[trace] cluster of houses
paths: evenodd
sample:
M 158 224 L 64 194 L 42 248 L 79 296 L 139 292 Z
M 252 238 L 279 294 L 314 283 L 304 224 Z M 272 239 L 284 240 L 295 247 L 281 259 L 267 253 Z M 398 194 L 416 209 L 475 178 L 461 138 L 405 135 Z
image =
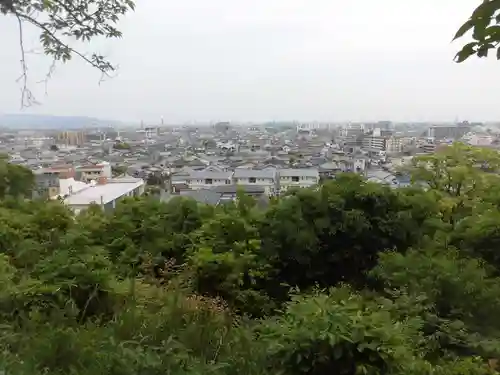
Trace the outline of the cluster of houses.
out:
M 263 126 L 233 127 L 225 123 L 221 126 L 201 127 L 192 126 L 155 128 L 154 132 L 132 129 L 121 131 L 65 132 L 56 136 L 44 133 L 0 138 L 0 151 L 10 154 L 10 162 L 27 166 L 34 171 L 36 183 L 34 196 L 61 199 L 77 212 L 93 203 L 111 210 L 122 197 L 145 194 L 149 185 L 156 185 L 161 199 L 170 199 L 177 195 L 190 197 L 204 203 L 220 204 L 234 199 L 238 190 L 263 200 L 268 197 L 281 194 L 292 188 L 301 188 L 314 186 L 324 179 L 334 178 L 340 172 L 353 172 L 364 176 L 370 181 L 397 187 L 407 183 L 394 173 L 397 166 L 408 161 L 405 150 L 414 148 L 426 152 L 413 137 L 396 135 L 389 125 L 377 123 L 370 127 L 353 124 L 342 127 L 269 127 Z M 125 143 L 128 147 L 115 147 Z

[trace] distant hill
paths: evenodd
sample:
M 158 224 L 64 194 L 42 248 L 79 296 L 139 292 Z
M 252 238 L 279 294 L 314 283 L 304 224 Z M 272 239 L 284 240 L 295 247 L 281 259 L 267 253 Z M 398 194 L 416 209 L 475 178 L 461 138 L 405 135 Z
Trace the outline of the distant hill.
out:
M 118 126 L 122 124 L 117 121 L 102 120 L 97 118 L 87 117 L 59 116 L 22 114 L 11 114 L 1 115 L 0 113 L 0 127 L 18 129 L 66 129 L 89 128 L 94 128 L 110 126 Z

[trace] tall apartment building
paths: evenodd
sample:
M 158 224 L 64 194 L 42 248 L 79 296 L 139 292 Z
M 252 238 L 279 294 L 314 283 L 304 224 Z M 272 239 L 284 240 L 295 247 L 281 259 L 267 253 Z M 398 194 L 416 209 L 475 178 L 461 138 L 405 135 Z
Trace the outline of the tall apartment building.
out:
M 466 134 L 470 132 L 471 128 L 467 123 L 463 124 L 444 126 L 432 126 L 428 129 L 427 134 L 428 138 L 439 139 L 452 139 L 457 140 L 461 138 Z
M 404 143 L 402 139 L 398 137 L 390 137 L 386 139 L 386 149 L 385 147 L 386 152 L 390 154 L 403 152 L 403 149 Z
M 77 131 L 65 131 L 57 134 L 56 139 L 56 143 L 60 145 L 71 146 L 78 146 L 83 145 L 86 141 L 86 136 L 85 132 Z
M 330 130 L 333 128 L 333 124 L 328 123 L 324 123 L 315 122 L 311 123 L 302 123 L 297 125 L 296 128 L 297 132 L 307 131 L 320 130 Z
M 367 135 L 363 137 L 362 142 L 362 148 L 368 151 L 374 151 L 376 152 L 381 151 L 385 151 L 386 149 L 386 138 L 381 136 L 380 136 Z

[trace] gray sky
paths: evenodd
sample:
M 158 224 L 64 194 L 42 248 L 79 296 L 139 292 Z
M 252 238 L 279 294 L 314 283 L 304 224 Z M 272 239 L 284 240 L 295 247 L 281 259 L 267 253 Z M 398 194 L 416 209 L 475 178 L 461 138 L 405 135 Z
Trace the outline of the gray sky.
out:
M 383 119 L 420 121 L 427 120 L 451 121 L 455 119 L 500 120 L 500 107 L 497 93 L 500 80 L 500 63 L 493 58 L 456 64 L 451 61 L 459 46 L 449 43 L 455 31 L 471 12 L 478 0 L 159 0 L 137 0 L 137 10 L 120 24 L 125 36 L 119 41 L 111 40 L 86 46 L 84 50 L 98 49 L 120 65 L 119 76 L 98 86 L 100 74 L 82 62 L 75 60 L 59 68 L 48 86 L 48 97 L 44 93 L 44 87 L 34 83 L 43 78 L 48 65 L 47 59 L 36 55 L 29 56 L 31 84 L 42 105 L 24 112 L 63 115 L 83 115 L 130 121 L 156 121 L 163 115 L 166 122 L 183 121 L 247 120 L 252 121 L 290 119 L 305 120 L 358 121 Z M 18 36 L 14 19 L 0 18 L 0 33 L 2 37 L 0 81 L 0 113 L 18 113 L 20 105 L 20 86 L 15 81 L 20 72 Z M 36 33 L 27 32 L 27 49 L 36 47 Z

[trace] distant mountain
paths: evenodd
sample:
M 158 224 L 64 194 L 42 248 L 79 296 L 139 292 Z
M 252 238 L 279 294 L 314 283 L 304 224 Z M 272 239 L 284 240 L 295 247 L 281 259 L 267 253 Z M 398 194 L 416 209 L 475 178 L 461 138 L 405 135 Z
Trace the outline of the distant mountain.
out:
M 119 126 L 123 124 L 117 121 L 100 120 L 102 119 L 88 117 L 59 116 L 43 115 L 19 114 L 11 114 L 1 115 L 0 113 L 0 127 L 18 129 L 66 129 L 89 128 L 94 128 L 110 126 Z

